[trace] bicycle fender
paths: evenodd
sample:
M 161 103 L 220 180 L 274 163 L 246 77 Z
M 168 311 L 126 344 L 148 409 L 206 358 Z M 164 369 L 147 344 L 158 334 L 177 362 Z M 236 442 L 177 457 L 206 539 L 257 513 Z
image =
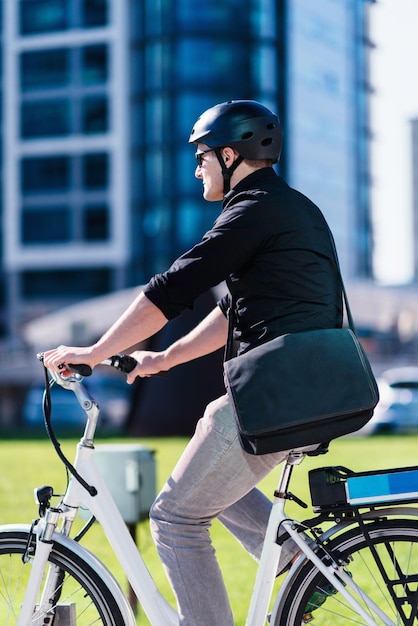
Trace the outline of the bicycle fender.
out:
M 124 622 L 124 626 L 136 626 L 136 621 L 131 607 L 121 588 L 111 572 L 95 555 L 86 548 L 71 538 L 54 531 L 53 538 L 54 543 L 61 545 L 74 554 L 80 559 L 86 561 L 91 568 L 102 578 L 116 600 L 123 616 Z M 0 533 L 10 531 L 18 532 L 24 534 L 28 534 L 32 526 L 23 524 L 9 524 L 7 525 L 0 525 Z M 32 530 L 36 535 L 36 527 Z

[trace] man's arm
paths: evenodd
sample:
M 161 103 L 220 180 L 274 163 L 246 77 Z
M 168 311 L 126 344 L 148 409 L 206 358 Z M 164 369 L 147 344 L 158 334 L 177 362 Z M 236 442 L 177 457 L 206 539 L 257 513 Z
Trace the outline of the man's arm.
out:
M 84 363 L 92 367 L 114 354 L 126 351 L 136 344 L 150 337 L 162 328 L 168 321 L 161 311 L 141 292 L 128 308 L 101 338 L 94 345 L 86 347 L 72 347 L 62 346 L 44 353 L 44 365 L 56 371 L 60 369 L 59 364 L 72 363 L 76 364 Z
M 127 382 L 132 383 L 137 376 L 143 377 L 150 376 L 162 371 L 166 371 L 178 365 L 198 358 L 211 353 L 224 346 L 226 342 L 228 329 L 228 322 L 220 308 L 216 306 L 197 326 L 186 335 L 175 342 L 165 350 L 160 352 L 140 351 L 131 354 L 138 362 L 138 366 L 128 375 Z

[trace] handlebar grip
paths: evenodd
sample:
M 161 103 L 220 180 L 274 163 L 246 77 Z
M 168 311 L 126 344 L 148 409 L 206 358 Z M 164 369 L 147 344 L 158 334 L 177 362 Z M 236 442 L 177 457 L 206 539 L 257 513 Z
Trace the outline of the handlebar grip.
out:
M 122 354 L 118 354 L 109 358 L 105 363 L 110 365 L 120 371 L 127 374 L 131 372 L 136 367 L 137 363 L 136 359 L 129 355 Z
M 91 376 L 92 372 L 92 368 L 89 366 L 85 364 L 66 364 L 67 371 L 68 370 L 77 373 L 84 377 L 86 377 Z
M 102 362 L 104 364 L 109 365 L 113 367 L 122 372 L 127 374 L 134 370 L 137 364 L 136 359 L 129 355 L 121 354 L 117 354 Z M 158 373 L 153 375 L 153 376 L 165 378 L 167 377 L 167 372 L 163 371 Z

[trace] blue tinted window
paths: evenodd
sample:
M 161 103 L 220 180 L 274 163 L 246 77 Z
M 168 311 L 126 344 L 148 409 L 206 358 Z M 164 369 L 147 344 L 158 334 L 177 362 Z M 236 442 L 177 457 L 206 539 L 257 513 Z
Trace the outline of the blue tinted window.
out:
M 26 208 L 23 212 L 21 226 L 22 230 L 21 237 L 23 243 L 28 244 L 51 244 L 65 242 L 71 240 L 71 218 L 69 209 L 62 206 L 51 206 L 47 208 Z
M 257 35 L 261 37 L 274 39 L 277 37 L 276 4 L 275 0 L 258 0 L 254 3 L 258 7 L 255 7 L 251 14 L 252 25 Z
M 248 11 L 244 9 L 241 0 L 213 0 L 210 2 L 194 2 L 192 11 L 190 5 L 190 0 L 177 0 L 176 5 L 178 19 L 181 26 L 192 28 L 194 31 L 223 33 L 227 33 L 229 38 L 244 28 L 248 18 Z
M 145 73 L 146 88 L 150 90 L 153 89 L 157 90 L 162 88 L 164 78 L 167 74 L 167 68 L 169 67 L 170 59 L 170 46 L 165 42 L 152 43 L 152 42 L 145 47 L 145 65 L 147 69 Z
M 103 27 L 107 25 L 108 21 L 108 0 L 79 0 L 78 10 L 74 10 L 74 0 L 20 0 L 20 33 L 24 35 L 29 34 L 44 33 L 65 30 L 78 27 L 85 28 Z
M 144 2 L 145 6 L 145 22 L 144 22 L 147 36 L 154 35 L 160 35 L 163 30 L 163 17 L 161 9 L 160 3 L 155 0 L 147 0 Z
M 146 124 L 144 129 L 143 136 L 147 143 L 151 143 L 162 144 L 164 141 L 163 135 L 167 122 L 169 114 L 167 101 L 164 101 L 160 94 L 155 97 L 150 96 L 145 103 L 145 114 Z
M 100 84 L 107 81 L 109 73 L 108 46 L 102 44 L 85 46 L 81 50 L 81 82 L 85 85 Z
M 21 163 L 21 186 L 23 194 L 34 193 L 50 193 L 68 190 L 70 182 L 70 161 L 69 157 L 56 155 L 48 157 L 28 157 L 23 159 Z
M 95 269 L 83 268 L 82 273 L 79 269 L 75 270 L 69 269 L 41 271 L 43 270 L 22 272 L 22 295 L 28 298 L 48 295 L 49 296 L 69 298 L 79 298 L 83 296 L 90 297 L 108 292 L 112 287 L 112 272 L 107 268 L 93 268 Z
M 202 181 L 195 178 L 195 172 L 197 163 L 194 154 L 196 150 L 195 146 L 186 144 L 183 139 L 184 146 L 178 149 L 176 157 L 179 169 L 183 174 L 177 182 L 179 191 L 181 194 L 192 195 L 196 195 L 200 190 L 203 194 Z
M 81 118 L 82 132 L 85 134 L 92 134 L 104 132 L 108 130 L 108 98 L 105 96 L 93 96 L 84 98 L 81 105 Z
M 83 217 L 83 239 L 87 241 L 103 241 L 108 239 L 110 234 L 109 221 L 109 213 L 107 205 L 91 205 L 84 208 Z
M 254 67 L 254 72 L 257 78 L 259 89 L 267 93 L 275 91 L 277 87 L 276 82 L 271 78 L 277 75 L 277 53 L 275 47 L 272 45 L 260 45 L 254 55 L 252 60 Z
M 189 139 L 190 133 L 195 122 L 204 111 L 220 101 L 214 93 L 205 91 L 193 92 L 185 90 L 178 95 L 176 102 L 176 106 L 181 113 L 177 121 L 177 127 L 180 140 L 180 144 L 186 147 L 186 143 Z M 193 153 L 196 149 L 190 144 L 189 151 Z
M 178 213 L 178 242 L 181 247 L 185 249 L 192 246 L 201 239 L 203 234 L 202 227 L 202 211 L 200 206 L 193 202 L 183 202 Z
M 45 89 L 66 86 L 69 81 L 69 49 L 55 49 L 53 50 L 48 50 L 25 52 L 22 53 L 20 59 L 20 72 L 21 87 L 24 91 L 28 90 Z
M 108 21 L 108 0 L 82 0 L 81 4 L 82 8 L 82 27 L 94 27 L 105 26 Z
M 108 153 L 93 153 L 91 154 L 87 154 L 82 157 L 82 169 L 83 185 L 84 189 L 88 190 L 103 189 L 107 187 L 109 183 L 109 171 L 108 173 L 109 164 Z
M 176 66 L 177 70 L 176 82 L 200 84 L 206 85 L 209 80 L 214 81 L 217 86 L 224 84 L 231 90 L 236 89 L 241 93 L 243 88 L 243 76 L 248 76 L 248 55 L 245 42 L 224 39 L 206 38 L 183 38 L 178 41 L 177 60 Z
M 69 0 L 20 0 L 20 31 L 22 35 L 58 31 L 68 29 L 70 25 L 69 16 Z
M 59 100 L 36 101 L 24 102 L 21 107 L 21 136 L 26 139 L 41 137 L 50 137 L 66 135 L 70 133 L 70 106 L 68 100 L 59 99 Z

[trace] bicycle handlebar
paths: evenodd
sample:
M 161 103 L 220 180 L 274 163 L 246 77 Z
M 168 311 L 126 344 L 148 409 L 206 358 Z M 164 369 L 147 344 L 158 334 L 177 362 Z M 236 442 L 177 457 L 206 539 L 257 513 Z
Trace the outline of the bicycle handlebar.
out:
M 116 354 L 101 362 L 100 364 L 112 367 L 126 374 L 131 372 L 137 366 L 137 361 L 129 355 L 121 354 Z M 84 377 L 89 377 L 92 373 L 92 368 L 85 364 L 70 364 L 66 364 L 66 368 L 70 371 L 77 373 Z
M 137 361 L 132 356 L 123 354 L 117 354 L 112 356 L 100 363 L 101 364 L 110 366 L 124 373 L 130 373 L 137 366 Z M 66 369 L 72 372 L 77 373 L 84 377 L 92 376 L 92 368 L 86 364 L 70 364 L 72 363 L 66 365 Z M 42 352 L 37 354 L 37 359 L 43 362 L 44 352 Z
M 136 359 L 129 355 L 123 354 L 116 354 L 101 362 L 100 364 L 112 367 L 123 373 L 127 374 L 134 370 L 137 364 Z M 70 364 L 66 364 L 66 369 L 83 377 L 88 377 L 92 375 L 92 368 L 86 364 Z M 167 372 L 162 371 L 154 375 L 158 377 L 167 377 Z M 43 359 L 43 353 L 41 353 L 36 356 L 41 362 Z

